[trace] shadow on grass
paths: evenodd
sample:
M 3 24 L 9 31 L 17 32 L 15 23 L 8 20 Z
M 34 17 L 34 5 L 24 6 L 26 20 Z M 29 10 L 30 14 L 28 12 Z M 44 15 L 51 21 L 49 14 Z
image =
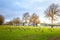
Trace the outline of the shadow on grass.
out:
M 51 36 L 47 39 L 50 40 L 60 40 L 60 36 L 54 36 L 56 37 Z

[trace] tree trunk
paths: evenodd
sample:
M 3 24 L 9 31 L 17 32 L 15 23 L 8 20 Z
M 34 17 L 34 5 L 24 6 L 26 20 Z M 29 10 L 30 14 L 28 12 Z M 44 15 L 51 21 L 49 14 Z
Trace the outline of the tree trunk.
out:
M 24 27 L 24 22 L 23 25 Z
M 53 29 L 53 16 L 51 21 L 52 21 L 51 29 L 52 27 Z

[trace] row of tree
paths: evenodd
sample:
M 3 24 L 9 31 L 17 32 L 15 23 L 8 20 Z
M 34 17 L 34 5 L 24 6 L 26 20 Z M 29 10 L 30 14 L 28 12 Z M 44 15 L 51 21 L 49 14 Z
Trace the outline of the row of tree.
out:
M 22 21 L 19 17 L 12 19 L 14 20 L 12 20 L 8 22 L 7 23 L 7 24 L 12 25 L 21 25 L 22 23 L 23 27 L 25 25 L 31 25 L 29 24 L 36 26 L 34 25 L 38 26 L 36 25 L 40 24 L 39 16 L 38 15 L 34 13 L 30 16 L 28 12 L 27 12 L 23 14 Z
M 53 25 L 54 21 L 56 21 L 57 20 L 58 22 L 57 18 L 60 17 L 60 6 L 57 4 L 54 3 L 50 5 L 44 12 L 45 17 L 49 18 L 50 21 L 51 19 L 52 26 L 51 26 L 53 29 Z M 39 16 L 38 15 L 34 13 L 30 16 L 28 12 L 27 12 L 25 13 L 24 14 L 22 20 L 23 25 L 25 25 L 25 23 L 34 23 L 32 24 L 36 25 L 40 23 Z M 19 24 L 21 22 L 20 18 L 14 18 L 14 19 L 8 22 L 8 24 Z M 4 21 L 4 17 L 0 15 L 0 26 Z

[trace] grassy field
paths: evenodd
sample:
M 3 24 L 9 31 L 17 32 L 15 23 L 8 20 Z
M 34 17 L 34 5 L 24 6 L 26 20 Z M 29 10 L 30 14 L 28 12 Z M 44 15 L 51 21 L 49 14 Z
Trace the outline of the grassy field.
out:
M 1 25 L 0 28 L 0 40 L 60 40 L 60 28 L 55 28 L 51 29 L 46 27 L 43 28 L 42 26 L 38 27 L 28 26 L 11 26 L 5 25 Z

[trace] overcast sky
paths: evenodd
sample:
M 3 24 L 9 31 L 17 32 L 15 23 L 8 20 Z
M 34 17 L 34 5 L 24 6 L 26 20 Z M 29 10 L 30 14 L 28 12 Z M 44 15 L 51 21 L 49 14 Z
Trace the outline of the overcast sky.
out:
M 29 12 L 31 16 L 32 13 L 37 13 L 35 14 L 39 15 L 41 23 L 42 22 L 47 21 L 47 20 L 44 16 L 44 11 L 47 7 L 48 8 L 49 5 L 53 3 L 55 3 L 60 4 L 60 0 L 0 0 L 0 15 L 3 15 L 5 17 L 5 21 L 8 21 L 16 17 L 18 17 L 22 18 L 23 14 L 23 13 L 28 12 Z M 48 22 L 49 22 L 49 21 L 48 20 Z

